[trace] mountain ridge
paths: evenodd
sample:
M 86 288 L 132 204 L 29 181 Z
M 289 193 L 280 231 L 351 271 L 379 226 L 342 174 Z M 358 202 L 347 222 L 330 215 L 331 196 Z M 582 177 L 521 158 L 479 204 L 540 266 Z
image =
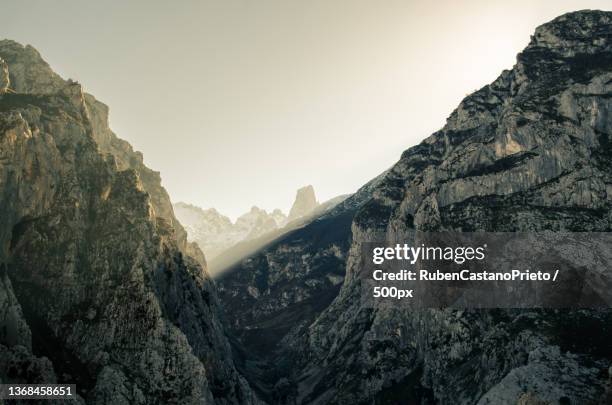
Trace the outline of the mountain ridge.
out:
M 214 208 L 204 209 L 188 203 L 178 202 L 173 205 L 175 213 L 187 229 L 189 240 L 197 244 L 205 252 L 211 273 L 215 275 L 229 267 L 233 262 L 238 261 L 262 248 L 267 243 L 327 212 L 349 196 L 338 196 L 322 203 L 317 203 L 313 186 L 305 186 L 298 190 L 289 216 L 285 215 L 280 209 L 275 209 L 269 213 L 265 210 L 253 205 L 250 211 L 240 216 L 233 223 L 228 217 L 221 214 Z
M 142 156 L 108 129 L 108 109 L 74 82 L 61 80 L 32 47 L 0 40 L 2 87 L 0 98 L 0 380 L 4 383 L 76 383 L 79 403 L 106 404 L 188 403 L 255 404 L 260 402 L 301 404 L 390 403 L 516 404 L 571 403 L 609 404 L 612 391 L 612 310 L 495 309 L 491 310 L 430 309 L 415 311 L 363 305 L 361 248 L 370 241 L 397 242 L 414 231 L 534 232 L 538 231 L 611 232 L 612 220 L 612 12 L 582 11 L 563 15 L 537 28 L 528 46 L 518 56 L 514 67 L 461 101 L 443 128 L 404 152 L 398 162 L 350 196 L 301 219 L 286 234 L 265 234 L 254 250 L 246 248 L 225 263 L 228 269 L 215 283 L 208 274 L 203 254 L 187 238 L 156 172 L 143 165 Z
M 247 383 L 236 370 L 222 324 L 214 284 L 207 273 L 203 256 L 197 247 L 187 243 L 185 231 L 174 216 L 168 195 L 161 185 L 159 174 L 143 166 L 142 155 L 108 129 L 108 107 L 84 92 L 80 84 L 59 78 L 33 47 L 6 40 L 0 41 L 0 56 L 8 66 L 11 90 L 0 95 L 0 261 L 0 378 L 3 382 L 76 383 L 79 403 L 259 403 Z
M 399 161 L 371 186 L 353 212 L 339 205 L 330 217 L 329 229 L 341 230 L 336 238 L 346 241 L 335 266 L 343 280 L 335 297 L 304 321 L 290 319 L 279 332 L 268 324 L 269 313 L 281 318 L 303 301 L 299 296 L 292 302 L 273 302 L 288 286 L 275 281 L 287 264 L 285 249 L 297 251 L 304 259 L 293 276 L 325 280 L 312 271 L 326 247 L 309 245 L 309 239 L 280 240 L 255 257 L 241 263 L 239 270 L 218 281 L 226 313 L 241 344 L 247 344 L 255 332 L 268 333 L 263 341 L 273 341 L 273 347 L 252 348 L 266 366 L 250 368 L 248 363 L 240 365 L 254 385 L 259 384 L 272 402 L 297 403 L 396 403 L 402 400 L 417 403 L 559 403 L 605 403 L 610 388 L 608 369 L 612 355 L 609 347 L 612 311 L 481 310 L 463 311 L 436 309 L 412 312 L 364 306 L 362 302 L 360 248 L 367 241 L 398 241 L 412 230 L 444 230 L 506 232 L 547 230 L 608 231 L 612 229 L 611 117 L 612 65 L 612 12 L 582 11 L 563 15 L 537 28 L 528 47 L 519 54 L 514 69 L 504 71 L 494 82 L 467 96 L 450 115 L 444 128 L 404 152 Z M 250 294 L 247 287 L 260 284 L 269 288 L 257 298 Z M 350 226 L 340 226 L 332 216 L 344 213 L 350 217 Z M 296 295 L 309 291 L 304 286 L 289 284 Z M 316 220 L 301 231 L 315 230 Z M 238 313 L 234 308 L 241 306 L 251 311 Z M 259 277 L 248 279 L 249 272 Z

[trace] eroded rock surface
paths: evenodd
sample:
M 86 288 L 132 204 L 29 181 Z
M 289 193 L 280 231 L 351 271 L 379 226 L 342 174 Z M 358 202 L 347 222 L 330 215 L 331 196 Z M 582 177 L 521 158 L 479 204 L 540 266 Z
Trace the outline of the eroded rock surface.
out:
M 315 194 L 314 189 L 312 185 L 308 185 L 299 189 L 296 194 L 296 198 L 291 208 L 289 213 L 288 220 L 291 221 L 305 216 L 311 213 L 317 208 L 318 204 Z
M 236 222 L 232 223 L 230 219 L 213 208 L 205 210 L 199 207 L 181 202 L 173 204 L 174 212 L 188 233 L 188 240 L 195 242 L 204 252 L 209 262 L 235 245 L 241 242 L 247 242 L 282 228 L 286 223 L 286 216 L 278 209 L 270 213 L 253 205 L 250 211 L 237 218 Z
M 203 257 L 197 248 L 187 244 L 184 230 L 174 217 L 169 198 L 160 183 L 159 174 L 144 166 L 141 155 L 115 136 L 108 127 L 108 108 L 83 91 L 78 83 L 64 80 L 54 73 L 33 48 L 10 41 L 0 41 L 0 57 L 6 61 L 13 93 L 0 95 L 0 379 L 4 382 L 51 382 L 76 383 L 81 400 L 92 404 L 209 403 L 237 404 L 258 402 L 248 385 L 235 369 L 230 348 L 218 316 L 219 309 L 215 289 L 205 269 Z
M 278 357 L 266 360 L 277 365 L 277 375 L 247 368 L 252 380 L 259 381 L 270 390 L 265 394 L 279 402 L 306 404 L 399 403 L 485 404 L 490 403 L 602 403 L 609 394 L 608 369 L 612 361 L 612 313 L 608 310 L 555 311 L 549 310 L 483 310 L 473 311 L 439 310 L 406 311 L 399 308 L 370 308 L 362 305 L 360 248 L 363 243 L 382 239 L 399 240 L 411 230 L 510 231 L 612 231 L 612 12 L 584 11 L 565 15 L 539 27 L 512 70 L 502 72 L 497 80 L 465 98 L 440 130 L 403 154 L 399 162 L 380 178 L 355 210 L 350 230 L 342 237 L 350 240 L 350 248 L 337 257 L 346 267 L 343 284 L 333 302 L 303 326 L 295 319 L 283 325 L 297 332 L 279 331 L 282 341 L 276 347 Z M 284 302 L 283 291 L 308 291 L 307 287 L 286 282 L 271 284 L 270 280 L 314 277 L 313 283 L 321 283 L 328 274 L 314 275 L 309 257 L 321 257 L 328 247 L 314 245 L 307 237 L 290 244 L 283 239 L 241 265 L 258 277 L 250 280 L 238 272 L 224 283 L 224 299 L 232 305 L 240 299 L 249 311 L 230 315 L 240 332 L 247 335 L 250 326 L 267 329 L 265 315 L 278 316 L 308 298 L 307 294 Z M 305 263 L 296 264 L 286 259 L 288 248 L 305 257 Z M 329 224 L 329 229 L 342 229 L 339 222 Z
M 304 403 L 392 402 L 398 398 L 447 403 L 516 403 L 526 391 L 545 401 L 597 402 L 603 394 L 607 368 L 611 362 L 612 316 L 609 310 L 595 311 L 492 310 L 470 311 L 430 310 L 409 312 L 396 309 L 371 309 L 360 306 L 360 244 L 380 238 L 398 240 L 411 229 L 425 230 L 496 231 L 610 231 L 612 227 L 612 153 L 610 141 L 612 134 L 612 13 L 585 11 L 564 15 L 538 28 L 528 47 L 518 55 L 514 69 L 502 73 L 497 80 L 465 98 L 452 114 L 444 128 L 404 153 L 353 220 L 353 242 L 347 261 L 347 274 L 339 296 L 310 328 L 302 343 L 310 346 L 302 365 L 307 371 L 295 373 L 299 400 Z

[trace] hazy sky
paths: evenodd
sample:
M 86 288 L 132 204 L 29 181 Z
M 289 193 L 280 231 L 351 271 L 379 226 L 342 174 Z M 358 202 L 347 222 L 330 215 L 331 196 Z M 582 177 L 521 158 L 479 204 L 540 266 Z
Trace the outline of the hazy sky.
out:
M 612 1 L 511 1 L 273 0 L 163 1 L 1 0 L 0 36 L 35 46 L 60 75 L 81 81 L 86 90 L 110 106 L 112 129 L 144 154 L 147 165 L 160 172 L 173 201 L 181 200 L 205 207 L 214 207 L 234 218 L 253 206 L 288 209 L 299 186 L 313 184 L 320 200 L 352 191 L 393 164 L 403 151 L 441 127 L 447 117 L 465 95 L 495 79 L 503 68 L 510 68 L 535 27 L 565 12 L 586 8 L 611 9 Z

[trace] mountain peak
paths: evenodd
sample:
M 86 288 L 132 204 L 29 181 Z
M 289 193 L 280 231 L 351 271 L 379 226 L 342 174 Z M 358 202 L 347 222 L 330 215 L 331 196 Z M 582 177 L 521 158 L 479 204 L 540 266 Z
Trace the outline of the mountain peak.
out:
M 312 185 L 307 185 L 297 190 L 295 200 L 292 206 L 288 217 L 289 221 L 303 217 L 307 215 L 313 211 L 319 204 L 316 199 L 315 191 Z

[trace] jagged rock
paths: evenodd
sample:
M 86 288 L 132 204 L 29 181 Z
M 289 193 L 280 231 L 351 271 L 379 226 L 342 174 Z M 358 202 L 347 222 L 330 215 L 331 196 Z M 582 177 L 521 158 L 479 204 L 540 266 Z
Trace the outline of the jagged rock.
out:
M 235 225 L 235 227 L 239 234 L 244 236 L 241 240 L 248 240 L 253 239 L 272 231 L 278 229 L 276 220 L 264 210 L 257 207 L 253 206 L 249 212 L 237 218 Z
M 513 369 L 496 385 L 492 388 L 478 401 L 478 405 L 509 403 L 541 405 L 565 403 L 574 404 L 584 403 L 586 398 L 592 398 L 594 402 L 601 394 L 603 390 L 603 382 L 598 376 L 600 369 L 607 365 L 594 363 L 592 367 L 587 367 L 579 362 L 579 356 L 570 354 L 561 354 L 559 348 L 554 346 L 543 346 L 532 351 L 528 356 L 527 364 Z
M 249 212 L 242 215 L 233 224 L 228 217 L 221 214 L 214 208 L 205 210 L 193 205 L 180 202 L 173 205 L 174 211 L 179 220 L 185 227 L 188 235 L 188 239 L 196 243 L 204 252 L 208 260 L 212 260 L 235 245 L 241 242 L 247 242 L 282 228 L 286 223 L 286 218 L 281 210 L 275 210 L 270 214 L 254 205 Z
M 188 240 L 195 242 L 202 250 L 205 253 L 207 260 L 211 260 L 232 245 L 236 243 L 233 232 L 233 224 L 229 218 L 221 214 L 213 208 L 205 210 L 190 204 L 180 202 L 173 205 L 174 212 L 178 219 L 185 228 L 188 236 Z
M 331 302 L 338 293 L 344 278 L 344 269 L 350 244 L 352 219 L 355 213 L 371 196 L 373 190 L 384 176 L 378 176 L 354 194 L 341 196 L 320 204 L 310 216 L 301 221 L 294 221 L 288 225 L 290 229 L 284 234 L 262 243 L 263 250 L 238 252 L 234 255 L 241 258 L 216 278 L 220 298 L 224 304 L 226 316 L 234 334 L 240 342 L 239 350 L 245 350 L 249 361 L 242 366 L 251 369 L 249 375 L 260 388 L 267 392 L 267 399 L 272 403 L 284 403 L 294 397 L 297 391 L 296 383 L 287 379 L 275 380 L 281 376 L 289 375 L 295 353 L 300 351 L 298 338 Z
M 311 186 L 299 190 L 295 205 L 300 206 L 294 214 L 291 222 L 280 209 L 276 209 L 269 213 L 255 206 L 248 212 L 240 216 L 234 223 L 214 209 L 204 210 L 198 207 L 181 202 L 174 204 L 174 210 L 181 223 L 185 225 L 189 238 L 200 246 L 205 253 L 208 260 L 210 273 L 214 276 L 251 254 L 257 251 L 271 241 L 309 222 L 314 218 L 330 210 L 343 201 L 348 196 L 338 196 L 319 205 L 314 198 L 314 192 Z
M 538 28 L 528 47 L 518 56 L 516 67 L 503 73 L 496 81 L 465 98 L 449 118 L 446 127 L 404 153 L 354 219 L 352 249 L 348 257 L 346 278 L 339 296 L 315 322 L 305 338 L 310 347 L 306 370 L 296 378 L 310 383 L 303 384 L 302 403 L 334 398 L 333 402 L 359 402 L 404 395 L 447 403 L 475 403 L 501 381 L 507 393 L 510 385 L 516 394 L 505 399 L 516 402 L 524 390 L 537 390 L 547 401 L 565 396 L 583 403 L 597 400 L 604 384 L 592 365 L 612 354 L 601 346 L 610 336 L 588 343 L 571 340 L 572 333 L 588 335 L 595 331 L 575 330 L 583 325 L 603 325 L 611 321 L 611 311 L 571 311 L 561 314 L 550 311 L 473 311 L 425 310 L 412 313 L 363 307 L 359 298 L 360 244 L 381 236 L 396 240 L 411 229 L 434 230 L 535 231 L 539 230 L 608 231 L 612 228 L 608 215 L 612 200 L 607 188 L 612 182 L 611 167 L 609 98 L 612 73 L 611 13 L 588 11 L 568 14 Z M 529 363 L 530 352 L 546 352 L 553 341 L 572 349 L 573 378 L 556 378 L 553 398 L 539 392 L 549 389 L 536 386 L 553 377 L 557 359 L 541 357 L 537 364 Z M 522 387 L 509 375 L 531 372 L 532 387 Z M 563 338 L 553 330 L 566 330 Z M 537 325 L 553 325 L 552 330 Z M 593 356 L 598 347 L 604 351 Z
M 222 295 L 238 333 L 263 327 L 266 341 L 282 340 L 266 358 L 268 370 L 248 369 L 250 379 L 269 388 L 268 397 L 275 398 L 274 385 L 283 376 L 296 388 L 292 393 L 282 388 L 288 403 L 438 403 L 471 404 L 492 400 L 515 403 L 528 395 L 547 402 L 596 403 L 606 395 L 606 369 L 611 362 L 612 311 L 493 310 L 461 311 L 432 309 L 417 311 L 364 307 L 360 283 L 362 243 L 384 239 L 398 240 L 413 230 L 504 231 L 612 231 L 612 152 L 610 141 L 612 134 L 612 12 L 584 11 L 564 15 L 538 28 L 512 70 L 503 72 L 497 80 L 465 98 L 448 119 L 444 128 L 402 154 L 401 160 L 374 183 L 357 206 L 349 229 L 333 218 L 327 229 L 337 229 L 352 242 L 338 266 L 347 265 L 343 284 L 333 302 L 304 325 L 287 316 L 294 303 L 281 301 L 288 283 L 270 283 L 276 277 L 311 274 L 315 284 L 324 278 L 307 271 L 310 260 L 328 249 L 324 244 L 313 247 L 307 232 L 316 226 L 317 220 L 303 229 L 288 247 L 286 238 L 266 248 L 265 252 L 240 264 L 257 277 L 250 279 L 242 272 L 234 272 L 230 281 L 221 280 Z M 307 258 L 284 274 L 285 261 L 274 265 L 287 247 Z M 267 314 L 274 319 L 284 315 L 284 330 L 264 329 Z M 248 285 L 256 285 L 260 293 L 257 298 L 247 293 Z M 331 211 L 339 215 L 344 206 Z
M 281 228 L 282 227 L 287 223 L 287 216 L 279 209 L 275 209 L 271 212 L 270 216 L 275 220 L 277 227 Z
M 51 69 L 49 65 L 44 61 L 36 49 L 29 45 L 24 46 L 14 41 L 8 40 L 1 40 L 0 47 L 2 58 L 8 63 L 11 80 L 11 85 L 13 90 L 18 93 L 41 94 L 43 95 L 56 93 L 65 87 L 65 81 Z
M 0 379 L 11 382 L 53 382 L 76 383 L 79 395 L 89 403 L 257 403 L 257 399 L 234 366 L 230 347 L 219 319 L 219 308 L 215 288 L 206 271 L 200 251 L 187 243 L 184 230 L 174 217 L 169 199 L 159 180 L 159 174 L 143 166 L 142 156 L 108 129 L 108 108 L 83 91 L 79 84 L 62 79 L 54 73 L 35 50 L 10 41 L 0 41 L 0 56 L 8 63 L 15 94 L 4 94 L 0 100 L 0 268 L 2 278 L 0 289 Z
M 269 225 L 259 228 L 267 231 L 252 239 L 246 239 L 236 244 L 219 255 L 210 262 L 210 266 L 216 274 L 220 274 L 244 261 L 248 261 L 250 256 L 261 253 L 261 249 L 269 245 L 273 242 L 283 239 L 285 235 L 290 235 L 296 230 L 305 226 L 320 217 L 328 214 L 348 197 L 347 195 L 341 195 L 318 205 L 316 209 L 309 214 L 289 222 L 283 221 L 283 227 L 269 231 L 265 229 L 272 226 L 272 222 L 267 217 L 264 222 Z M 270 215 L 275 222 L 277 219 Z
M 288 221 L 292 221 L 297 219 L 308 215 L 316 209 L 318 205 L 315 194 L 312 184 L 298 189 L 295 200 L 289 212 Z

